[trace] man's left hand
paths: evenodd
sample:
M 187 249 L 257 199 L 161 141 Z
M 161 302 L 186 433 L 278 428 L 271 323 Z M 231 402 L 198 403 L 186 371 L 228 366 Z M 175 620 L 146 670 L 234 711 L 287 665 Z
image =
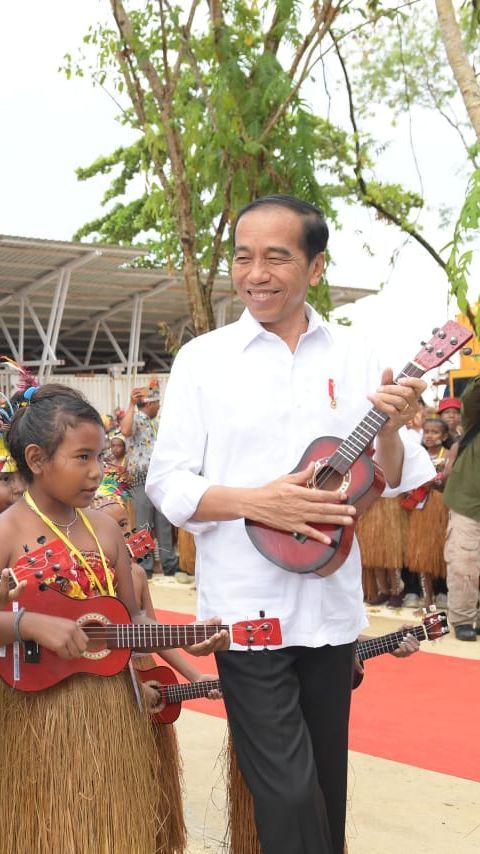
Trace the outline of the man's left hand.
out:
M 390 431 L 397 431 L 413 419 L 419 410 L 419 399 L 426 387 L 426 383 L 421 379 L 413 377 L 403 377 L 394 384 L 392 371 L 389 367 L 383 371 L 381 385 L 377 391 L 368 398 L 379 410 L 390 418 L 384 428 Z

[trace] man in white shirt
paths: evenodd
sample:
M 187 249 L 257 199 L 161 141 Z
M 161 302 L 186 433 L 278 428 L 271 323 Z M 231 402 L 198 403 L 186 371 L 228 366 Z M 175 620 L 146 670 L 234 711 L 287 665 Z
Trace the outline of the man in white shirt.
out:
M 390 486 L 405 491 L 432 478 L 432 466 L 418 446 L 398 431 L 413 417 L 424 382 L 406 377 L 394 386 L 390 369 L 382 374 L 370 345 L 348 328 L 327 324 L 305 302 L 308 287 L 320 284 L 328 232 L 323 216 L 312 206 L 292 197 L 277 196 L 256 200 L 239 213 L 234 232 L 233 284 L 247 309 L 239 321 L 189 342 L 177 355 L 168 384 L 160 426 L 146 484 L 148 495 L 173 523 L 196 535 L 199 617 L 221 614 L 227 622 L 258 617 L 260 612 L 282 620 L 283 647 L 251 653 L 235 649 L 216 655 L 226 706 L 240 766 L 254 799 L 256 823 L 263 854 L 343 854 L 345 825 L 348 719 L 355 640 L 365 623 L 359 553 L 356 541 L 341 568 L 329 577 L 284 571 L 261 555 L 246 535 L 244 517 L 327 544 L 329 537 L 310 523 L 352 526 L 356 511 L 336 492 L 306 487 L 314 467 L 289 475 L 312 440 L 325 434 L 345 438 L 366 414 L 369 400 L 390 418 L 377 436 L 375 456 Z

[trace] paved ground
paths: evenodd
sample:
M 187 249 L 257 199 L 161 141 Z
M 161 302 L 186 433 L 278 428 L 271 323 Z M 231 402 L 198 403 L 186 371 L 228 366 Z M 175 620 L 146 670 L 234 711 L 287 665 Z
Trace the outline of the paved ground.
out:
M 435 854 L 476 854 L 480 851 L 480 792 L 478 783 L 358 753 L 350 752 L 348 831 L 349 854 Z M 222 843 L 225 826 L 224 807 L 225 803 L 221 759 L 226 727 L 224 719 L 184 709 L 176 725 L 183 757 L 185 778 L 185 811 L 189 835 L 188 854 L 218 854 L 225 851 Z M 156 607 L 190 613 L 195 612 L 195 591 L 190 587 L 159 576 L 149 584 Z M 385 608 L 371 608 L 369 634 L 378 635 L 396 630 L 403 622 L 419 622 L 411 610 L 391 611 Z M 462 643 L 449 636 L 438 643 L 421 646 L 432 654 L 461 656 L 480 660 L 480 643 Z M 472 686 L 472 700 L 480 691 L 478 685 Z M 465 745 L 466 750 L 476 749 L 480 753 L 477 745 Z

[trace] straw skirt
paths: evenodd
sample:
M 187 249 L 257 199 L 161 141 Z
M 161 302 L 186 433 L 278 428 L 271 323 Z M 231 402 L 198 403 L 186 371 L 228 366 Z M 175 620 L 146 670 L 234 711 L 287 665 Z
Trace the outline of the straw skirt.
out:
M 161 795 L 159 771 L 153 731 L 147 714 L 138 707 L 128 673 L 108 678 L 78 675 L 45 691 L 33 694 L 16 691 L 0 682 L 0 823 L 3 851 L 16 854 L 150 854 L 157 850 L 156 842 L 159 831 L 158 804 Z
M 408 543 L 406 559 L 409 569 L 413 572 L 430 574 L 436 577 L 446 578 L 446 566 L 443 555 L 448 519 L 448 510 L 443 501 L 442 493 L 434 489 L 431 489 L 423 509 L 415 509 L 409 512 Z

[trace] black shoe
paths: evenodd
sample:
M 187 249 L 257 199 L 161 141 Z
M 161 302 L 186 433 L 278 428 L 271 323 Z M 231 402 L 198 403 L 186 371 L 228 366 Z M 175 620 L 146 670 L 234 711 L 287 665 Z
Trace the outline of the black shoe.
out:
M 476 641 L 477 635 L 477 631 L 472 625 L 468 624 L 462 624 L 454 627 L 454 630 L 456 639 L 463 641 Z

